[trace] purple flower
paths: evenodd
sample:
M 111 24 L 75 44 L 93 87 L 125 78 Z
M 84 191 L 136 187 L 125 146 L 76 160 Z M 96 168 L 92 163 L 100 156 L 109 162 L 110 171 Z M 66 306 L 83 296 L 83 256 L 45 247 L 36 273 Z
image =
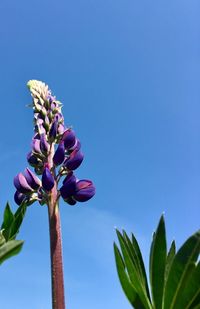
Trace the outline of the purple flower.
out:
M 64 198 L 65 202 L 67 202 L 69 205 L 74 206 L 76 204 L 76 200 L 72 197 L 69 197 L 65 199 Z
M 51 191 L 51 190 L 54 186 L 54 178 L 50 171 L 48 167 L 45 167 L 42 175 L 42 184 L 43 188 L 47 191 Z
M 33 190 L 29 185 L 25 177 L 22 173 L 20 173 L 14 177 L 14 184 L 17 190 L 22 193 L 26 194 L 28 193 L 32 193 L 33 191 Z
M 76 177 L 72 174 L 74 173 L 71 173 L 67 175 L 63 182 L 63 186 L 60 189 L 61 196 L 62 196 L 65 201 L 70 198 L 75 194 L 76 190 Z
M 58 120 L 56 117 L 52 124 L 49 132 L 49 136 L 51 140 L 54 140 L 55 139 L 57 135 L 58 125 Z
M 92 182 L 93 181 L 87 180 L 79 180 L 76 184 L 76 193 L 74 194 L 74 198 L 75 200 L 80 202 L 84 202 L 88 200 L 94 196 L 95 192 L 95 188 Z
M 61 135 L 64 133 L 65 129 L 65 128 L 64 124 L 60 123 L 62 124 L 59 124 L 58 129 L 58 134 Z
M 62 164 L 64 160 L 65 156 L 65 151 L 64 142 L 61 142 L 58 146 L 53 158 L 53 161 L 56 166 Z
M 45 134 L 41 134 L 40 137 L 40 145 L 41 151 L 45 154 L 47 154 L 49 152 L 50 146 L 48 142 L 47 141 L 46 136 Z
M 21 205 L 21 203 L 25 200 L 26 196 L 26 195 L 22 193 L 17 190 L 14 195 L 14 199 L 17 205 Z
M 63 182 L 63 186 L 60 189 L 60 193 L 63 198 L 67 203 L 71 205 L 75 205 L 76 201 L 83 202 L 87 201 L 88 200 L 94 196 L 95 192 L 95 188 L 93 184 L 90 180 L 81 180 L 77 181 L 75 176 L 71 173 L 66 176 Z
M 78 168 L 82 162 L 84 157 L 83 153 L 80 150 L 78 151 L 75 149 L 70 155 L 64 162 L 64 166 L 68 169 L 70 170 L 74 170 Z
M 59 123 L 63 122 L 64 118 L 63 120 L 63 116 L 61 112 L 58 112 L 58 108 L 56 111 L 56 118 L 58 122 Z
M 62 105 L 51 93 L 50 89 L 42 82 L 33 80 L 28 82 L 28 86 L 31 92 L 33 100 L 32 104 L 34 113 L 34 135 L 32 140 L 31 149 L 27 156 L 27 160 L 30 165 L 34 167 L 35 173 L 28 168 L 26 168 L 23 174 L 19 173 L 14 179 L 14 184 L 17 190 L 14 197 L 16 203 L 19 205 L 24 202 L 28 205 L 38 200 L 41 205 L 49 203 L 50 196 L 49 192 L 53 189 L 57 195 L 57 187 L 60 177 L 67 174 L 59 191 L 58 197 L 62 196 L 65 201 L 71 205 L 75 205 L 77 201 L 83 202 L 89 200 L 95 193 L 95 188 L 91 181 L 87 180 L 82 180 L 78 181 L 72 172 L 79 167 L 83 160 L 84 156 L 81 150 L 81 143 L 76 137 L 75 132 L 70 128 L 65 126 L 62 111 Z M 40 181 L 36 174 L 42 176 Z
M 37 166 L 40 161 L 37 157 L 36 155 L 31 152 L 29 152 L 27 156 L 27 160 L 30 165 L 34 167 Z
M 76 141 L 73 147 L 72 147 L 68 150 L 72 152 L 74 150 L 78 151 L 79 149 L 80 151 L 81 145 L 81 144 L 79 140 L 77 138 Z
M 33 139 L 32 142 L 32 148 L 33 152 L 38 153 L 40 154 L 41 152 L 40 144 L 40 140 L 38 139 Z
M 32 189 L 36 190 L 40 189 L 38 188 L 41 187 L 41 182 L 39 178 L 28 168 L 26 168 L 24 172 L 25 177 L 27 181 L 27 182 Z
M 35 131 L 37 131 L 41 134 L 46 134 L 46 129 L 44 128 L 44 124 L 40 124 L 40 125 L 35 126 Z
M 56 97 L 51 95 L 50 93 L 47 97 L 47 99 L 48 99 L 50 103 L 54 104 L 56 103 L 52 103 L 56 100 Z
M 74 146 L 74 145 L 76 141 L 75 132 L 73 130 L 69 129 L 67 129 L 63 134 L 62 141 L 63 139 L 64 143 L 66 149 L 69 149 Z

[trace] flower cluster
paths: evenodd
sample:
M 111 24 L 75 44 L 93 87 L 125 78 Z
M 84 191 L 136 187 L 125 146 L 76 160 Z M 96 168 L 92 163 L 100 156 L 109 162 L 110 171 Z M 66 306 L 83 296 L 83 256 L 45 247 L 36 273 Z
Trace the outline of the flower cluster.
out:
M 19 205 L 23 202 L 29 205 L 38 200 L 41 205 L 48 203 L 48 199 L 52 191 L 56 192 L 57 199 L 61 196 L 69 205 L 75 205 L 77 201 L 82 202 L 89 200 L 95 193 L 95 188 L 93 184 L 90 180 L 79 180 L 75 177 L 74 172 L 81 164 L 84 157 L 81 151 L 81 144 L 71 127 L 65 127 L 64 123 L 64 119 L 61 111 L 62 105 L 51 93 L 47 85 L 40 81 L 32 80 L 27 83 L 33 99 L 32 105 L 34 113 L 34 134 L 31 145 L 31 150 L 27 156 L 28 163 L 34 168 L 35 174 L 27 167 L 23 173 L 19 173 L 14 179 L 14 183 L 16 190 L 14 198 L 16 203 Z M 58 184 L 62 176 L 65 176 L 62 185 L 58 191 Z M 36 175 L 42 175 L 41 181 Z

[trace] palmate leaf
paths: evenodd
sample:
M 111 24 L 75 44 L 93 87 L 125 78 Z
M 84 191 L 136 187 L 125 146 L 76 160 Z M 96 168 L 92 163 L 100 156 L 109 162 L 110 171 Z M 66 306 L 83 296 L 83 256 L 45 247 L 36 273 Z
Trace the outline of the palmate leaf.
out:
M 137 309 L 143 309 L 144 307 L 141 302 L 139 297 L 131 282 L 130 281 L 126 271 L 126 268 L 120 252 L 116 244 L 114 242 L 114 250 L 116 265 L 119 278 L 122 288 L 126 296 L 130 302 L 132 306 Z
M 131 251 L 128 246 L 125 239 L 124 238 L 121 233 L 117 230 L 116 230 L 121 249 L 123 261 L 126 268 L 129 279 L 139 297 L 142 304 L 143 304 L 143 308 L 148 309 L 152 308 L 150 300 L 147 294 L 147 292 L 141 280 L 141 276 L 140 272 L 139 272 L 131 254 Z
M 23 241 L 19 240 L 12 240 L 3 244 L 0 248 L 0 264 L 1 264 L 7 259 L 19 253 L 23 245 Z
M 198 277 L 199 269 L 195 264 L 198 258 L 200 250 L 200 232 L 197 232 L 188 239 L 182 246 L 177 253 L 173 260 L 170 268 L 168 277 L 166 282 L 164 298 L 164 309 L 180 309 L 187 308 L 192 300 L 194 296 L 198 292 L 199 286 L 199 279 L 195 279 Z
M 153 302 L 155 309 L 159 309 L 162 308 L 162 303 L 164 286 L 165 278 L 165 271 L 167 252 L 166 238 L 165 225 L 164 218 L 162 215 L 155 233 L 154 233 L 150 251 L 150 275 L 151 289 Z

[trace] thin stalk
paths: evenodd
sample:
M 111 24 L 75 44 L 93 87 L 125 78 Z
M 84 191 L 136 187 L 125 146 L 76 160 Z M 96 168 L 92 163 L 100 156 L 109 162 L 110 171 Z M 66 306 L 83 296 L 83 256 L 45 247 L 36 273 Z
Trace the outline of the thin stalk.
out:
M 59 208 L 58 201 L 58 196 L 57 183 L 55 180 L 55 184 L 50 194 L 49 193 L 48 210 L 49 222 L 50 244 L 51 266 L 52 295 L 52 309 L 65 309 L 64 285 L 63 267 L 62 256 L 62 245 L 61 228 Z M 48 159 L 49 168 L 53 168 L 53 160 L 52 160 L 54 153 L 54 146 L 52 143 L 50 153 Z M 55 170 L 54 172 L 54 178 L 55 176 Z
M 57 201 L 53 198 L 54 194 L 54 187 L 52 193 L 48 207 L 49 221 L 50 242 L 51 264 L 51 270 L 52 292 L 52 309 L 65 309 L 64 288 L 63 264 L 62 261 L 62 250 L 61 231 L 60 220 L 59 207 Z

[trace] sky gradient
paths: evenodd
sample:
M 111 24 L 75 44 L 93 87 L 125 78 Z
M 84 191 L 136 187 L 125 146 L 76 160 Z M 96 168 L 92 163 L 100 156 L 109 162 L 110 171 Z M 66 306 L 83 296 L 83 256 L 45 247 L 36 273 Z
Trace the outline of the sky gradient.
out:
M 116 238 L 114 226 L 134 232 L 141 245 L 146 264 L 152 235 L 161 214 L 165 212 L 168 240 L 176 239 L 178 246 L 190 235 L 199 228 L 200 182 L 200 73 L 200 22 L 199 18 L 200 2 L 196 0 L 143 1 L 129 0 L 93 0 L 57 1 L 37 0 L 33 2 L 1 0 L 0 5 L 0 64 L 1 130 L 0 150 L 0 217 L 8 199 L 13 210 L 17 209 L 13 199 L 14 190 L 13 177 L 27 166 L 26 158 L 33 134 L 32 111 L 25 106 L 32 101 L 25 83 L 31 79 L 42 80 L 48 84 L 57 98 L 64 104 L 63 111 L 66 124 L 72 125 L 81 141 L 85 159 L 77 173 L 78 177 L 92 179 L 97 189 L 96 196 L 89 202 L 72 207 L 60 202 L 62 226 L 67 309 L 127 309 L 131 307 L 122 292 L 116 273 L 112 245 Z M 29 208 L 18 238 L 25 240 L 24 248 L 19 255 L 5 262 L 0 269 L 0 309 L 51 309 L 49 242 L 47 209 L 36 204 Z

